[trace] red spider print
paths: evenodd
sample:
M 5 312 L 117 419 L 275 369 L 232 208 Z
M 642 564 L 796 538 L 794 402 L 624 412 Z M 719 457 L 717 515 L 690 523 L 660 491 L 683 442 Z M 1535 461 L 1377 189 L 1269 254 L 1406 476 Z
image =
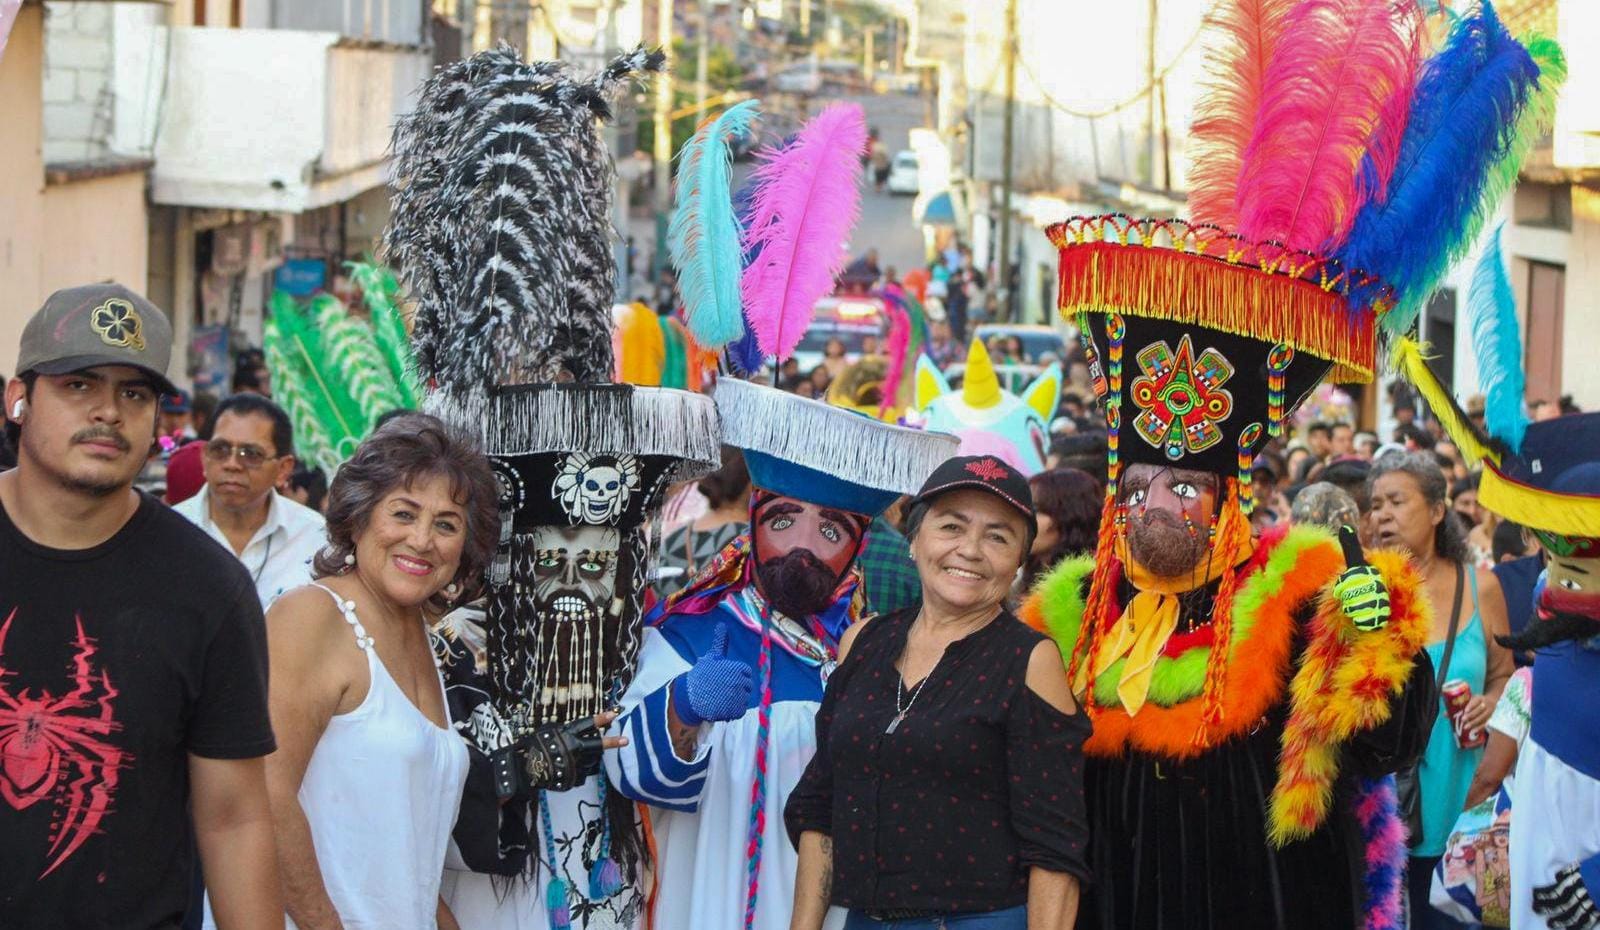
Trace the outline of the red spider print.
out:
M 40 878 L 55 870 L 94 833 L 109 807 L 127 754 L 102 738 L 122 728 L 113 718 L 113 701 L 118 694 L 106 672 L 94 669 L 95 641 L 84 633 L 81 617 L 76 618 L 75 654 L 71 663 L 73 690 L 59 697 L 47 691 L 26 689 L 12 695 L 6 681 L 15 674 L 3 666 L 5 639 L 17 612 L 15 608 L 0 627 L 0 796 L 19 812 L 48 797 L 57 808 L 49 834 L 51 860 Z

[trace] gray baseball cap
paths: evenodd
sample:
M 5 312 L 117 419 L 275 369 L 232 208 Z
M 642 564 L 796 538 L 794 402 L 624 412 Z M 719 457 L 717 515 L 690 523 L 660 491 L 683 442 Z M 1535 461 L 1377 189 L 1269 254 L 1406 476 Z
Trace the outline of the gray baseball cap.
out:
M 24 327 L 17 365 L 18 375 L 33 372 L 49 375 L 65 374 L 95 367 L 117 365 L 135 367 L 151 375 L 157 390 L 166 395 L 177 391 L 165 374 L 171 357 L 172 329 L 166 315 L 149 301 L 118 283 L 99 283 L 58 290 L 50 296 Z

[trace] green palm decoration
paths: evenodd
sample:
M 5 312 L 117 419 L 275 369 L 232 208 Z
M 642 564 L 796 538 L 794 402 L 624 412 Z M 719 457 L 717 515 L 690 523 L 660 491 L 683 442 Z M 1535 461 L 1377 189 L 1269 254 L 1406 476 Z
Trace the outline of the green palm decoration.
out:
M 399 284 L 393 272 L 386 266 L 367 261 L 346 263 L 347 273 L 362 291 L 376 342 L 400 394 L 401 405 L 412 410 L 420 405 L 421 393 L 416 383 L 410 337 L 403 314 L 398 304 Z
M 347 313 L 338 299 L 326 294 L 315 296 L 308 306 L 301 306 L 292 296 L 278 291 L 270 301 L 271 315 L 264 332 L 264 351 L 273 382 L 275 397 L 288 413 L 295 431 L 297 452 L 302 460 L 320 467 L 330 478 L 372 429 L 377 419 L 391 410 L 415 406 L 406 402 L 408 394 L 399 386 L 372 325 Z

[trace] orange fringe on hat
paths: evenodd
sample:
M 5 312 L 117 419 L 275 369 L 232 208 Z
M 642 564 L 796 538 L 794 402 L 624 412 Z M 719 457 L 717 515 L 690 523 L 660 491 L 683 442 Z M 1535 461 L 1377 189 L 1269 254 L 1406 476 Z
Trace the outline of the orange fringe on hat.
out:
M 1367 383 L 1373 379 L 1375 353 L 1374 314 L 1352 312 L 1343 293 L 1290 274 L 1267 272 L 1257 266 L 1161 247 L 1091 241 L 1060 247 L 1058 306 L 1071 318 L 1081 311 L 1110 312 L 1196 324 L 1256 339 L 1269 332 L 1297 350 L 1335 362 L 1330 379 L 1340 383 Z
M 1369 562 L 1380 571 L 1389 591 L 1392 615 L 1383 630 L 1366 633 L 1358 631 L 1342 611 L 1338 598 L 1325 589 L 1310 628 L 1309 642 L 1290 686 L 1291 711 L 1282 737 L 1278 779 L 1269 804 L 1269 841 L 1278 848 L 1317 829 L 1327 814 L 1342 744 L 1355 734 L 1388 721 L 1393 697 L 1400 693 L 1412 673 L 1415 656 L 1426 644 L 1432 621 L 1432 608 L 1420 592 L 1420 578 L 1404 556 L 1385 551 L 1369 553 Z

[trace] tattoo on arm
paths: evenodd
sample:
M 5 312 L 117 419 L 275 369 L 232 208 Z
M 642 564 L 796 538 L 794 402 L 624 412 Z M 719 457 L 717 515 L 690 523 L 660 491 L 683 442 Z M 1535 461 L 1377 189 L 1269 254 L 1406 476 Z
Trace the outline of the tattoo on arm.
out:
M 821 838 L 820 846 L 825 858 L 822 863 L 821 881 L 819 887 L 822 904 L 827 907 L 831 901 L 832 871 L 833 851 L 831 837 L 826 835 Z

